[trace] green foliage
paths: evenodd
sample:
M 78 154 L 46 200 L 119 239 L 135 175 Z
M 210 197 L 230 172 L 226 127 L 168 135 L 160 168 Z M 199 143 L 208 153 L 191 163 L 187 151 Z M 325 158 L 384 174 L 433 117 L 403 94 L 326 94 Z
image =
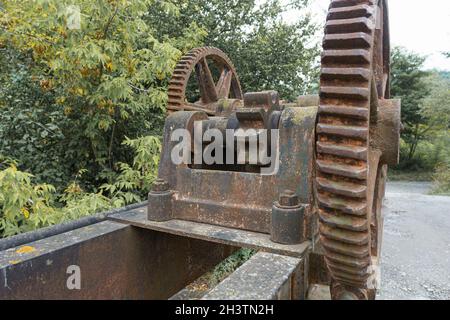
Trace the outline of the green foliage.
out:
M 158 137 L 148 136 L 136 140 L 126 139 L 123 144 L 133 149 L 135 153 L 135 157 L 132 166 L 126 163 L 119 163 L 120 174 L 114 178 L 114 182 L 105 184 L 100 187 L 105 193 L 108 193 L 113 202 L 113 207 L 119 207 L 136 202 L 142 201 L 152 184 L 156 178 L 159 161 L 159 157 L 161 152 L 161 143 Z
M 391 172 L 390 176 L 397 179 L 409 179 L 412 173 L 413 179 L 429 179 L 434 171 L 434 178 L 437 192 L 446 192 L 448 185 L 448 174 L 450 147 L 450 78 L 447 72 L 434 70 L 430 71 L 423 71 L 423 64 L 426 58 L 401 48 L 394 48 L 392 58 L 392 96 L 402 98 L 402 120 L 404 127 L 400 148 L 401 160 L 400 165 Z
M 427 122 L 428 130 L 435 132 L 442 130 L 450 130 L 450 79 L 443 77 L 441 73 L 433 72 L 427 80 L 428 85 L 430 88 L 430 94 L 422 101 L 420 113 Z
M 46 0 L 32 1 L 12 0 L 4 3 L 0 20 L 0 47 L 11 52 L 12 59 L 2 59 L 2 73 L 0 80 L 6 89 L 0 95 L 0 105 L 4 111 L 0 120 L 0 139 L 6 143 L 0 147 L 0 151 L 19 159 L 25 169 L 36 172 L 39 181 L 51 181 L 60 189 L 81 168 L 89 169 L 89 175 L 85 175 L 83 186 L 93 191 L 105 181 L 98 173 L 120 170 L 114 165 L 119 162 L 127 163 L 132 160 L 121 143 L 127 136 L 134 138 L 160 132 L 165 112 L 167 82 L 177 61 L 183 52 L 200 43 L 205 32 L 192 23 L 175 36 L 157 40 L 153 26 L 143 21 L 149 9 L 175 20 L 180 8 L 173 1 L 137 0 L 132 1 L 116 0 Z M 81 12 L 81 29 L 74 28 L 68 23 L 70 6 L 77 6 Z M 3 66 L 13 66 L 3 71 Z M 45 159 L 50 154 L 53 159 Z
M 425 79 L 426 84 L 429 88 L 429 94 L 423 98 L 419 106 L 418 115 L 420 118 L 421 123 L 417 128 L 415 140 L 408 140 L 408 136 L 402 135 L 403 141 L 401 148 L 401 152 L 403 161 L 401 167 L 410 170 L 419 170 L 434 171 L 434 168 L 439 164 L 446 161 L 446 156 L 450 151 L 450 86 L 450 80 L 442 77 L 441 73 L 433 72 Z M 413 150 L 413 156 L 410 157 L 411 150 Z
M 95 213 L 141 201 L 155 179 L 161 146 L 159 138 L 149 136 L 134 140 L 128 139 L 124 142 L 135 154 L 132 167 L 126 164 L 120 164 L 120 172 L 111 182 L 100 187 L 98 192 L 94 193 L 87 192 L 80 186 L 79 181 L 87 170 L 80 170 L 73 181 L 69 185 L 61 196 L 52 185 L 33 183 L 34 175 L 18 170 L 16 162 L 8 159 L 0 158 L 0 238 L 17 234 L 60 223 L 69 220 L 77 219 Z
M 6 160 L 2 160 L 2 167 L 7 167 L 0 171 L 0 237 L 10 236 L 16 234 L 28 231 L 59 222 L 60 218 L 58 210 L 52 207 L 55 190 L 53 186 L 45 184 L 32 184 L 33 175 L 23 172 L 17 170 L 16 163 Z
M 298 0 L 290 1 L 288 5 L 279 0 L 271 0 L 260 2 L 253 0 L 234 0 L 230 1 L 214 0 L 180 0 L 180 16 L 174 20 L 152 9 L 147 19 L 159 32 L 161 40 L 167 36 L 176 36 L 182 30 L 194 22 L 208 32 L 204 41 L 205 45 L 218 47 L 228 54 L 236 67 L 242 83 L 244 91 L 278 90 L 282 98 L 288 100 L 294 100 L 300 95 L 313 90 L 317 88 L 319 70 L 317 60 L 319 53 L 318 43 L 316 35 L 317 27 L 312 21 L 310 16 L 302 13 L 310 1 L 306 0 Z M 298 19 L 290 23 L 286 22 L 283 17 L 284 13 L 291 9 L 298 9 Z
M 433 194 L 442 195 L 446 195 L 450 196 L 450 164 L 448 163 L 443 163 L 439 165 L 438 164 L 434 177 L 434 187 L 432 191 Z
M 398 47 L 393 49 L 392 56 L 391 87 L 391 91 L 392 97 L 402 98 L 402 121 L 404 128 L 402 134 L 402 138 L 408 146 L 408 150 L 406 154 L 402 153 L 402 160 L 404 165 L 408 166 L 414 156 L 419 142 L 424 139 L 427 127 L 427 122 L 421 113 L 421 105 L 424 99 L 429 95 L 430 91 L 427 81 L 429 73 L 422 70 L 425 58 L 403 48 Z
M 442 78 L 450 81 L 450 71 L 437 71 L 437 72 L 440 76 Z
M 208 286 L 213 287 L 224 280 L 224 279 L 252 257 L 257 251 L 250 249 L 242 248 L 231 255 L 215 267 L 210 273 L 208 279 Z
M 434 171 L 435 171 L 433 178 L 434 183 L 434 187 L 432 193 L 435 194 L 446 195 L 450 195 L 450 130 L 447 129 L 446 131 L 443 130 L 436 136 L 435 141 L 436 147 L 439 148 L 439 160 Z
M 433 180 L 433 176 L 434 172 L 433 171 L 417 170 L 397 170 L 393 168 L 389 168 L 388 174 L 389 180 L 390 181 L 403 181 L 419 182 L 417 181 L 425 182 L 429 182 Z
M 90 143 L 77 128 L 76 123 L 72 123 L 61 108 L 55 102 L 55 95 L 51 92 L 42 90 L 38 81 L 33 81 L 31 72 L 29 68 L 33 63 L 30 57 L 10 48 L 2 48 L 0 52 L 0 65 L 2 69 L 0 76 L 0 138 L 2 142 L 0 146 L 0 153 L 18 160 L 21 169 L 29 171 L 36 175 L 36 181 L 40 183 L 46 182 L 55 185 L 60 192 L 73 173 L 83 167 L 87 167 L 90 160 L 83 150 Z

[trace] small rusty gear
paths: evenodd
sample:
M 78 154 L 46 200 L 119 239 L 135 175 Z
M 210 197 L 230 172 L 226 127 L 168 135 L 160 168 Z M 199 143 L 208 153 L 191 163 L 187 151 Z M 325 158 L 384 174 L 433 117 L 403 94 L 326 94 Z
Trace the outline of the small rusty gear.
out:
M 333 280 L 332 295 L 335 299 L 352 297 L 358 299 L 374 298 L 376 290 L 369 284 L 379 261 L 382 225 L 381 207 L 384 194 L 386 167 L 380 160 L 381 152 L 371 147 L 371 129 L 377 118 L 379 99 L 389 99 L 389 57 L 390 53 L 387 8 L 386 0 L 332 0 L 328 13 L 323 46 L 320 91 L 320 100 L 316 147 L 317 160 L 316 171 L 316 192 L 319 209 L 320 226 L 319 231 L 321 243 L 325 251 L 325 260 Z
M 168 111 L 193 110 L 202 110 L 210 114 L 214 115 L 215 111 L 214 104 L 221 99 L 231 98 L 232 99 L 242 99 L 243 97 L 241 86 L 234 66 L 226 54 L 219 49 L 212 47 L 202 47 L 193 49 L 180 59 L 173 73 L 172 78 L 169 83 L 168 96 Z M 192 103 L 186 101 L 186 89 L 190 78 L 194 70 L 201 97 L 199 101 Z M 215 83 L 207 61 L 213 62 L 220 72 L 219 80 Z

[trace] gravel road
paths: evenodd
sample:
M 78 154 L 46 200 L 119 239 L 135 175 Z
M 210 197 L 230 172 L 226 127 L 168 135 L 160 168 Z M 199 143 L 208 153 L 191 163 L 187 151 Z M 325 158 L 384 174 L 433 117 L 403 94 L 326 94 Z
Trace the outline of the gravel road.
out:
M 431 196 L 426 194 L 432 186 L 428 183 L 414 182 L 389 182 L 387 188 L 387 192 L 384 211 L 385 215 L 385 222 L 382 255 L 381 284 L 378 299 L 428 299 L 450 299 L 450 197 Z

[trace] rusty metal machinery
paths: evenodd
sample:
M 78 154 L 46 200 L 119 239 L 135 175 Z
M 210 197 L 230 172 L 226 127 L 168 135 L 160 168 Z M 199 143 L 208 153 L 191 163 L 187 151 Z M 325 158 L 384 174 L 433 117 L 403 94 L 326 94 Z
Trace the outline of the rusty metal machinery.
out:
M 180 60 L 175 69 L 171 80 L 169 84 L 168 95 L 168 110 L 172 112 L 182 110 L 199 111 L 204 111 L 211 115 L 215 113 L 218 101 L 224 99 L 233 99 L 242 100 L 243 95 L 238 77 L 235 69 L 231 61 L 221 50 L 211 47 L 193 49 Z M 186 90 L 191 73 L 195 73 L 196 78 L 200 95 L 199 101 L 189 103 L 186 99 Z M 209 66 L 211 62 L 218 70 L 220 74 L 216 85 Z
M 375 283 L 380 256 L 383 222 L 381 210 L 388 166 L 398 162 L 400 123 L 400 101 L 389 99 L 389 26 L 386 0 L 332 0 L 327 18 L 323 48 L 319 97 L 302 97 L 295 103 L 282 103 L 276 91 L 268 91 L 243 94 L 235 68 L 226 54 L 216 48 L 196 48 L 181 59 L 176 68 L 169 87 L 169 112 L 164 131 L 164 143 L 158 179 L 149 195 L 148 220 L 159 222 L 177 219 L 268 234 L 273 242 L 285 245 L 294 245 L 308 241 L 313 244 L 314 250 L 323 254 L 325 264 L 331 278 L 330 288 L 333 299 L 375 299 Z M 204 159 L 195 163 L 174 163 L 172 156 L 178 142 L 171 138 L 178 129 L 184 129 L 192 135 L 188 149 L 193 159 L 199 153 L 207 152 L 212 139 L 207 142 L 196 140 L 212 129 L 229 137 L 233 147 L 244 139 L 244 152 L 239 153 L 226 141 L 214 141 L 216 147 L 214 157 L 219 152 L 227 162 L 212 163 Z M 271 162 L 251 161 L 250 139 L 265 142 Z M 198 101 L 188 102 L 187 91 L 189 80 L 195 73 L 200 97 Z
M 316 174 L 317 198 L 320 220 L 320 238 L 325 251 L 325 259 L 333 280 L 333 294 L 335 298 L 349 297 L 366 298 L 374 298 L 374 290 L 368 290 L 367 281 L 377 271 L 380 255 L 382 228 L 381 208 L 386 177 L 386 165 L 398 163 L 398 148 L 400 121 L 400 108 L 399 101 L 389 101 L 389 61 L 390 57 L 387 3 L 383 0 L 335 0 L 331 2 L 327 18 L 323 47 L 320 92 L 320 104 L 318 114 L 316 153 Z

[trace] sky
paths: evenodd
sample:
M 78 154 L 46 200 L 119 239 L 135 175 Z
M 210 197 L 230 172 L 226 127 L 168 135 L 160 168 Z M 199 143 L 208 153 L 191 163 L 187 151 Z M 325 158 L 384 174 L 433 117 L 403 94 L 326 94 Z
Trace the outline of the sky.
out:
M 425 69 L 433 69 L 433 68 L 450 71 L 450 59 L 447 59 L 440 53 L 444 51 L 450 52 L 450 0 L 388 0 L 388 5 L 390 13 L 390 25 L 391 45 L 394 46 L 398 45 L 428 57 L 425 63 Z M 324 24 L 326 13 L 330 0 L 312 0 L 312 5 L 310 10 L 317 22 Z M 297 12 L 288 12 L 285 19 L 295 19 Z

